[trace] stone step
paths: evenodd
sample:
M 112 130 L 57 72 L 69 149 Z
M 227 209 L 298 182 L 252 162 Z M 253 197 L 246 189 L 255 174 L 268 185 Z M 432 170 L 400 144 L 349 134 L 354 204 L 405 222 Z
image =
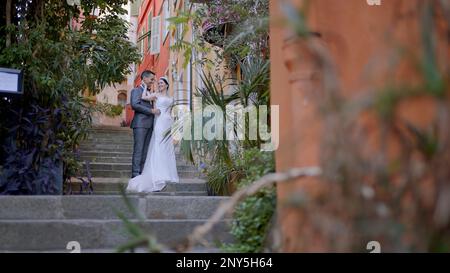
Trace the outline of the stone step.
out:
M 99 144 L 125 144 L 132 145 L 133 143 L 133 139 L 124 138 L 122 139 L 118 139 L 100 138 L 88 138 L 81 143 L 86 145 Z
M 120 171 L 124 171 L 131 170 L 132 167 L 131 160 L 130 163 L 116 163 L 96 162 L 90 162 L 89 165 L 91 171 L 99 170 L 106 171 L 111 170 Z M 184 165 L 180 163 L 181 164 L 177 164 L 177 171 L 180 172 L 188 172 L 186 171 L 196 172 L 197 168 L 196 167 L 191 165 L 191 166 Z
M 71 253 L 71 250 L 64 249 L 50 250 L 25 250 L 15 251 L 1 250 L 0 248 L 0 253 Z M 182 253 L 224 253 L 221 249 L 217 247 L 209 247 L 197 246 L 199 247 L 194 247 L 190 250 Z M 117 253 L 117 248 L 92 249 L 88 248 L 89 249 L 81 248 L 79 253 Z M 125 251 L 124 253 L 149 253 L 148 248 L 138 247 L 133 252 L 129 251 Z M 181 253 L 166 247 L 162 247 L 161 253 Z
M 127 163 L 132 162 L 132 157 L 104 157 L 100 156 L 96 157 L 92 156 L 81 156 L 80 159 L 81 161 L 98 162 L 117 163 Z
M 91 127 L 90 130 L 99 130 L 118 131 L 132 131 L 132 129 L 128 127 L 117 126 L 107 125 L 95 125 Z
M 90 156 L 91 157 L 85 156 L 81 156 L 79 160 L 83 162 L 86 161 L 93 163 L 127 163 L 131 164 L 132 160 L 132 157 L 104 157 L 100 156 L 96 157 Z M 185 160 L 181 158 L 177 159 L 176 158 L 177 164 L 177 166 L 189 166 L 195 168 L 197 171 L 197 167 L 196 167 L 190 163 L 189 163 Z
M 80 151 L 81 149 L 82 153 L 89 152 L 96 152 L 97 154 L 101 154 L 114 152 L 119 153 L 127 153 L 132 154 L 133 149 L 132 147 L 128 147 L 124 148 L 125 147 L 117 148 L 105 148 L 107 147 L 101 148 L 89 148 L 80 146 Z
M 133 151 L 133 147 L 126 147 L 115 148 L 111 147 L 109 148 L 105 147 L 101 148 L 92 148 L 80 147 L 80 155 L 83 156 L 114 156 L 112 157 L 121 156 L 125 156 L 129 157 L 132 156 Z M 179 158 L 184 158 L 183 155 L 179 154 L 180 153 L 175 153 L 178 159 Z
M 118 130 L 108 130 L 98 129 L 88 130 L 88 135 L 113 135 L 111 136 L 118 135 L 122 136 L 125 135 L 133 135 L 133 131 L 132 129 Z
M 111 150 L 124 149 L 128 149 L 132 151 L 133 147 L 132 143 L 130 144 L 122 144 L 106 143 L 102 143 L 90 144 L 82 143 L 79 148 L 84 151 L 85 150 L 89 151 L 90 150 Z
M 208 192 L 206 191 L 182 191 L 178 192 L 157 192 L 147 193 L 144 195 L 153 196 L 209 196 Z M 94 192 L 90 195 L 92 196 L 103 195 L 119 195 L 120 191 L 119 190 L 111 191 L 96 191 L 94 188 Z M 75 188 L 74 188 L 71 194 L 76 196 L 81 195 L 86 195 L 86 193 L 84 192 L 79 193 L 79 187 Z M 128 195 L 133 196 L 144 196 L 141 194 L 135 194 L 131 193 Z
M 115 160 L 120 161 L 129 160 L 125 162 L 131 162 L 132 158 L 132 152 L 104 152 L 100 153 L 95 151 L 81 151 L 80 154 L 80 160 L 85 161 L 83 160 L 88 160 L 92 162 L 110 162 L 106 160 Z M 189 164 L 182 154 L 176 154 L 176 160 L 177 162 L 181 162 Z M 101 160 L 104 159 L 105 161 Z
M 132 142 L 133 138 L 133 134 L 132 133 L 128 134 L 104 133 L 96 134 L 98 133 L 91 133 L 91 134 L 87 136 L 86 140 L 90 140 L 103 139 L 112 141 L 117 140 L 126 140 L 124 141 L 131 140 Z
M 131 132 L 92 132 L 86 137 L 89 138 L 101 138 L 116 139 L 120 138 L 127 139 L 132 139 L 133 137 L 133 133 Z
M 131 176 L 131 169 L 127 170 L 91 170 L 91 176 L 94 177 L 102 177 L 121 178 L 130 178 Z M 196 171 L 178 171 L 178 174 L 180 178 L 197 178 L 201 177 L 201 174 Z
M 16 251 L 23 250 L 35 251 L 40 250 L 65 250 L 68 242 L 73 241 L 79 242 L 82 249 L 96 249 L 115 248 L 125 243 L 129 242 L 130 238 L 121 220 L 95 220 L 77 219 L 75 220 L 0 220 L 0 250 Z M 138 225 L 147 233 L 152 233 L 157 239 L 159 243 L 169 247 L 175 246 L 184 241 L 189 234 L 191 234 L 194 228 L 204 223 L 206 220 L 146 220 Z M 215 226 L 205 239 L 212 243 L 215 242 L 231 242 L 232 240 L 229 230 L 229 221 L 222 221 Z
M 110 128 L 92 128 L 87 131 L 92 134 L 93 133 L 113 133 L 128 133 L 132 134 L 133 130 L 132 128 L 122 127 L 117 130 L 114 128 L 108 129 Z
M 106 134 L 115 135 L 133 135 L 133 130 L 131 129 L 127 130 L 89 130 L 88 133 L 89 136 L 94 135 L 102 135 Z
M 120 212 L 130 219 L 136 219 L 129 210 L 126 205 L 123 197 L 118 195 L 111 196 L 95 195 L 69 195 L 67 196 L 6 196 L 0 198 L 0 220 L 68 220 L 79 219 L 84 220 L 88 219 L 97 220 L 102 220 L 119 219 L 117 212 Z M 229 199 L 226 197 L 188 196 L 163 196 L 148 195 L 144 196 L 128 196 L 129 201 L 139 212 L 145 219 L 150 220 L 189 219 L 205 219 L 209 218 L 222 201 Z
M 185 179 L 181 178 L 179 183 L 167 183 L 167 185 L 163 192 L 169 193 L 184 192 L 205 192 L 207 188 L 205 180 L 201 179 Z M 93 181 L 94 193 L 105 192 L 119 192 L 121 187 L 126 187 L 130 178 L 119 178 L 97 177 L 93 177 L 92 180 Z M 78 190 L 81 181 L 73 177 L 71 181 L 74 191 Z
M 121 152 L 115 151 L 104 151 L 100 153 L 101 152 L 93 151 L 83 151 L 83 149 L 80 153 L 80 156 L 83 157 L 125 157 L 129 158 L 132 157 L 132 151 Z
M 115 140 L 120 140 L 131 141 L 133 140 L 133 136 L 132 134 L 116 135 L 98 134 L 91 134 L 86 137 L 85 141 L 93 140 L 98 139 L 105 139 L 114 141 Z
M 134 219 L 125 204 L 122 196 L 5 196 L 0 198 L 0 251 L 13 251 L 64 250 L 69 241 L 78 241 L 84 249 L 99 249 L 114 248 L 126 242 L 128 237 L 123 228 L 123 222 L 117 217 L 117 211 L 121 212 L 130 219 Z M 140 225 L 146 232 L 155 234 L 160 243 L 170 246 L 180 243 L 197 226 L 203 223 L 214 211 L 221 202 L 225 201 L 227 197 L 156 196 L 148 195 L 144 197 L 129 196 L 130 203 L 137 209 L 144 220 Z M 229 226 L 230 214 L 209 234 L 208 241 L 218 240 L 222 242 L 230 241 Z M 137 223 L 137 219 L 132 221 Z

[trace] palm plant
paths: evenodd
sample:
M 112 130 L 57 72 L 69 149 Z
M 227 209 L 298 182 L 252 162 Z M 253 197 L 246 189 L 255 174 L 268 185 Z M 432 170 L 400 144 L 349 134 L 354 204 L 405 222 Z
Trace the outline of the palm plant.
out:
M 247 57 L 244 61 L 240 62 L 240 66 L 242 77 L 242 79 L 238 80 L 236 91 L 234 95 L 243 107 L 269 105 L 270 91 L 269 84 L 270 86 L 270 62 L 261 58 L 255 57 Z M 256 147 L 260 148 L 261 140 L 258 135 L 256 140 L 250 139 L 248 135 L 250 122 L 250 117 L 246 116 L 245 119 L 243 131 L 245 134 L 243 145 L 245 148 Z M 258 111 L 257 114 L 257 121 L 261 118 Z M 240 126 L 238 123 L 236 126 Z
M 253 147 L 259 148 L 261 143 L 261 139 L 251 140 L 247 132 L 250 122 L 248 114 L 244 115 L 245 121 L 243 124 L 227 111 L 227 106 L 232 105 L 241 105 L 242 107 L 266 105 L 269 103 L 269 86 L 270 80 L 269 61 L 263 59 L 258 57 L 249 57 L 240 62 L 241 74 L 243 76 L 239 79 L 232 79 L 229 81 L 215 77 L 209 73 L 203 71 L 200 77 L 203 87 L 197 89 L 195 96 L 201 100 L 199 107 L 202 113 L 205 108 L 209 106 L 216 107 L 223 116 L 220 117 L 223 122 L 221 130 L 216 128 L 222 134 L 219 138 L 207 139 L 201 134 L 199 139 L 194 139 L 195 133 L 195 123 L 200 122 L 204 124 L 214 117 L 209 117 L 199 116 L 195 114 L 189 113 L 179 118 L 174 124 L 172 130 L 166 132 L 165 138 L 176 135 L 174 133 L 190 134 L 191 138 L 182 138 L 180 144 L 180 151 L 187 159 L 194 163 L 196 156 L 203 159 L 207 159 L 212 167 L 208 172 L 208 179 L 211 183 L 214 192 L 224 192 L 223 187 L 241 176 L 235 171 L 233 160 L 233 148 L 242 149 Z M 227 140 L 227 124 L 231 124 L 232 133 L 236 136 L 239 129 L 244 133 L 244 139 L 232 141 Z M 216 172 L 210 170 L 216 168 L 221 169 L 220 175 Z M 234 91 L 227 95 L 227 90 L 233 87 Z M 225 84 L 225 82 L 233 82 L 233 84 Z

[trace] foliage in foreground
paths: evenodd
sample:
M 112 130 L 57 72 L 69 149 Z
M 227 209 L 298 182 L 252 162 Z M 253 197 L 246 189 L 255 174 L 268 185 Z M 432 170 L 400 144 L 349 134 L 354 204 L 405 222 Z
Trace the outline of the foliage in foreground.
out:
M 76 157 L 78 144 L 87 136 L 87 131 L 91 125 L 91 114 L 93 109 L 84 100 L 84 93 L 96 94 L 107 85 L 123 81 L 129 70 L 129 65 L 138 60 L 137 50 L 127 38 L 127 23 L 119 16 L 127 12 L 121 7 L 128 2 L 124 0 L 103 1 L 95 0 L 81 1 L 81 6 L 69 6 L 66 1 L 52 0 L 48 1 L 37 0 L 32 2 L 26 1 L 11 1 L 11 21 L 5 21 L 7 9 L 0 8 L 1 25 L 7 26 L 0 28 L 0 66 L 21 69 L 24 73 L 24 96 L 0 99 L 0 141 L 2 145 L 0 163 L 4 166 L 0 182 L 0 194 L 17 194 L 60 193 L 61 185 L 55 185 L 55 179 L 63 173 L 65 181 L 77 174 L 81 166 Z M 79 20 L 81 12 L 89 15 L 94 8 L 98 8 L 100 14 L 98 18 L 88 16 L 80 22 L 78 29 L 73 26 L 74 20 Z
M 262 252 L 272 217 L 276 208 L 276 188 L 272 187 L 261 190 L 256 194 L 247 198 L 236 207 L 233 217 L 231 232 L 235 239 L 234 244 L 227 244 L 223 245 L 223 250 L 229 252 L 252 253 Z M 238 187 L 244 187 L 249 185 L 253 182 L 265 175 L 274 171 L 274 160 L 272 152 L 263 152 L 258 149 L 253 148 L 243 152 L 242 157 L 236 159 L 236 168 L 242 172 L 243 177 L 239 182 Z
M 319 159 L 324 178 L 315 182 L 320 192 L 295 191 L 286 196 L 283 205 L 291 211 L 290 216 L 296 218 L 301 225 L 294 229 L 295 233 L 286 235 L 285 240 L 293 239 L 296 251 L 308 252 L 317 250 L 333 252 L 364 252 L 368 241 L 379 241 L 383 252 L 450 252 L 450 170 L 447 165 L 450 160 L 450 77 L 447 52 L 450 23 L 445 1 L 422 0 L 414 2 L 408 9 L 411 15 L 410 19 L 417 23 L 406 40 L 391 34 L 409 26 L 404 22 L 383 33 L 392 38 L 380 47 L 390 50 L 385 54 L 377 55 L 377 64 L 364 73 L 372 74 L 365 90 L 343 89 L 349 83 L 340 84 L 342 71 L 338 70 L 327 44 L 320 42 L 316 35 L 308 31 L 307 16 L 312 11 L 306 4 L 301 11 L 285 2 L 284 12 L 297 36 L 293 41 L 297 52 L 301 52 L 293 62 L 307 66 L 313 64 L 319 80 L 314 83 L 314 92 L 320 96 L 311 96 L 317 116 L 316 122 L 321 125 L 322 136 L 318 142 L 320 146 Z M 303 55 L 311 59 L 310 64 L 304 64 Z M 415 39 L 419 42 L 412 45 L 410 41 Z M 294 74 L 299 71 L 293 68 L 290 73 Z M 388 66 L 383 64 L 397 60 Z M 371 82 L 375 78 L 383 80 Z

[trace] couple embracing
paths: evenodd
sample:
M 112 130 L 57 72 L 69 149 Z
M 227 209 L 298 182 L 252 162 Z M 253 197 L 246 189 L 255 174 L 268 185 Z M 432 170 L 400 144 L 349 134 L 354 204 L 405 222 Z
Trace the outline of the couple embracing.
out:
M 165 139 L 165 134 L 171 128 L 173 121 L 171 115 L 171 109 L 174 101 L 168 94 L 169 82 L 164 76 L 159 79 L 157 88 L 154 87 L 156 78 L 152 71 L 146 70 L 141 75 L 142 84 L 131 91 L 131 106 L 135 113 L 131 126 L 133 130 L 134 143 L 132 161 L 132 177 L 128 184 L 127 192 L 134 193 L 142 193 L 155 192 L 163 190 L 167 182 L 179 182 L 177 170 L 175 154 L 172 138 Z

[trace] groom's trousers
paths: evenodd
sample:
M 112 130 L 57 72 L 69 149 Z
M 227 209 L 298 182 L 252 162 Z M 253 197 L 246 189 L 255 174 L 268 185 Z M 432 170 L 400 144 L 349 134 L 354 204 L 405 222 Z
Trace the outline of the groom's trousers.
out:
M 134 177 L 141 174 L 143 170 L 146 158 L 147 158 L 147 154 L 153 130 L 153 128 L 134 128 L 133 131 L 134 140 L 134 144 L 132 162 L 132 177 Z

